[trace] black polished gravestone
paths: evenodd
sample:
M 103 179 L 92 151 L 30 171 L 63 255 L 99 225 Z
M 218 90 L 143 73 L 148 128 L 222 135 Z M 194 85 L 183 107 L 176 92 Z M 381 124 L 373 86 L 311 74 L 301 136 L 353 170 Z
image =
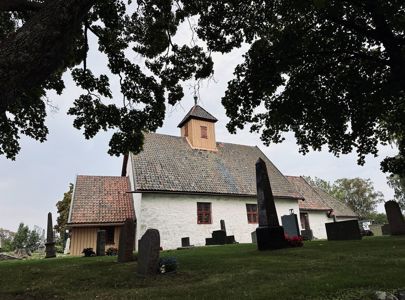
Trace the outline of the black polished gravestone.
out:
M 226 231 L 225 222 L 224 220 L 220 220 L 220 222 L 221 230 L 217 230 L 212 232 L 212 237 L 210 238 L 206 238 L 206 245 L 218 245 L 231 244 L 236 243 L 235 238 L 233 235 L 229 236 L 227 236 Z
M 394 200 L 390 200 L 385 203 L 385 208 L 388 221 L 390 229 L 390 234 L 393 235 L 405 235 L 405 221 L 398 203 Z
M 284 215 L 281 217 L 282 225 L 284 229 L 285 234 L 290 237 L 299 236 L 297 237 L 301 236 L 298 222 L 297 215 L 293 213 L 289 214 L 291 215 Z
M 183 237 L 185 238 L 181 238 L 181 245 L 182 243 L 181 247 L 189 247 L 190 245 L 190 238 L 188 237 Z
M 279 225 L 277 213 L 274 200 L 265 162 L 260 157 L 256 163 L 256 174 L 257 196 L 258 208 L 259 226 L 256 230 L 256 237 L 258 250 L 266 250 L 279 249 L 287 247 L 287 242 L 285 238 L 283 227 Z
M 326 230 L 327 234 L 327 237 L 329 241 L 347 240 L 361 240 L 362 238 L 358 221 L 356 220 L 349 220 L 347 221 L 336 222 L 330 223 L 325 223 Z
M 105 256 L 106 237 L 106 230 L 98 230 L 97 232 L 96 249 L 96 256 Z

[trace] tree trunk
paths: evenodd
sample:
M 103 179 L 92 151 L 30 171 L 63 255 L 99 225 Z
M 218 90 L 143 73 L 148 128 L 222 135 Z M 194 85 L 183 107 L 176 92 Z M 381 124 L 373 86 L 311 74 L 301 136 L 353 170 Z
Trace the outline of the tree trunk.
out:
M 96 0 L 56 0 L 54 1 L 49 1 L 26 23 L 13 35 L 4 41 L 0 41 L 0 114 L 5 112 L 7 108 L 17 101 L 19 97 L 34 88 L 39 87 L 56 71 L 62 71 L 66 64 L 66 59 L 71 52 L 74 39 L 81 27 L 82 22 Z

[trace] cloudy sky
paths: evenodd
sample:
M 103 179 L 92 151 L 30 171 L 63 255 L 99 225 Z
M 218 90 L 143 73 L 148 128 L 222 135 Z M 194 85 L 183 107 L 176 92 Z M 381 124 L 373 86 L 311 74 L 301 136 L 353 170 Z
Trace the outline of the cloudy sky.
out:
M 107 154 L 109 140 L 113 132 L 102 132 L 93 139 L 87 141 L 80 132 L 72 127 L 73 118 L 65 113 L 81 91 L 75 87 L 68 75 L 65 76 L 66 89 L 60 97 L 50 92 L 49 98 L 58 110 L 48 109 L 47 125 L 50 131 L 47 142 L 40 143 L 24 137 L 20 140 L 22 149 L 15 162 L 0 156 L 0 228 L 16 230 L 20 221 L 31 226 L 36 225 L 45 228 L 47 213 L 52 212 L 56 220 L 56 203 L 68 189 L 69 183 L 74 183 L 77 174 L 93 175 L 120 175 L 122 164 L 122 158 L 112 157 Z M 216 135 L 218 141 L 252 145 L 258 145 L 284 175 L 302 175 L 315 176 L 331 181 L 344 177 L 349 178 L 358 177 L 371 179 L 374 183 L 376 190 L 382 191 L 386 200 L 392 199 L 393 191 L 386 185 L 386 175 L 379 170 L 379 163 L 384 157 L 396 154 L 395 149 L 388 146 L 380 148 L 379 158 L 368 157 L 365 166 L 357 166 L 356 155 L 352 154 L 336 158 L 326 150 L 321 152 L 312 152 L 304 156 L 298 153 L 298 148 L 292 135 L 288 133 L 285 143 L 266 147 L 261 143 L 258 135 L 252 134 L 247 130 L 239 131 L 235 136 L 228 133 L 225 126 L 228 121 L 221 103 L 228 81 L 232 78 L 233 69 L 242 59 L 242 55 L 246 49 L 241 48 L 228 55 L 213 54 L 215 69 L 214 80 L 203 82 L 199 92 L 199 103 L 219 120 L 216 124 Z M 164 125 L 157 132 L 172 135 L 179 135 L 178 124 L 193 104 L 193 82 L 185 84 L 185 99 L 174 107 L 168 107 Z M 100 72 L 105 72 L 103 65 L 105 59 L 94 51 L 95 47 L 91 48 L 88 65 Z M 116 97 L 120 97 L 118 92 L 118 81 L 112 77 L 111 81 Z M 187 38 L 180 33 L 179 39 Z M 131 59 L 140 60 L 136 55 Z M 383 206 L 379 205 L 379 210 L 383 211 Z

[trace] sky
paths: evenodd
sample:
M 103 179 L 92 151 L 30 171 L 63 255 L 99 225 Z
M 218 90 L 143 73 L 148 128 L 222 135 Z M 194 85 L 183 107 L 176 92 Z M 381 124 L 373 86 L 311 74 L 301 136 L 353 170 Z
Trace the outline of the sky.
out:
M 25 137 L 20 139 L 21 151 L 14 162 L 0 155 L 0 227 L 15 231 L 21 221 L 32 228 L 36 225 L 46 229 L 47 212 L 52 212 L 55 223 L 56 218 L 56 202 L 62 199 L 70 184 L 74 183 L 77 175 L 97 175 L 120 176 L 122 165 L 122 157 L 112 157 L 107 154 L 109 140 L 113 131 L 99 133 L 94 139 L 86 140 L 81 131 L 72 127 L 73 117 L 66 114 L 73 101 L 82 92 L 73 83 L 68 74 L 64 76 L 66 88 L 61 97 L 49 92 L 48 97 L 58 109 L 49 108 L 46 123 L 50 132 L 46 142 L 41 143 Z M 268 147 L 263 145 L 258 134 L 249 132 L 248 128 L 231 135 L 225 128 L 228 121 L 221 103 L 221 98 L 225 92 L 228 81 L 232 79 L 235 66 L 243 60 L 242 55 L 247 48 L 243 47 L 225 55 L 214 53 L 214 79 L 202 82 L 198 95 L 198 104 L 217 118 L 216 129 L 217 141 L 259 146 L 262 150 L 284 175 L 303 175 L 322 178 L 328 181 L 333 181 L 339 178 L 370 178 L 374 184 L 375 189 L 383 193 L 386 201 L 392 199 L 393 191 L 386 183 L 386 175 L 380 171 L 380 163 L 383 158 L 396 154 L 396 149 L 390 146 L 381 146 L 378 157 L 367 156 L 365 166 L 358 166 L 356 154 L 343 155 L 338 159 L 326 150 L 319 152 L 312 151 L 304 156 L 298 152 L 298 147 L 292 134 L 286 134 L 286 140 L 281 144 L 273 144 Z M 159 133 L 180 136 L 180 131 L 177 125 L 193 105 L 194 82 L 188 82 L 184 85 L 186 97 L 174 107 L 168 106 L 164 124 L 157 132 Z M 96 52 L 91 41 L 88 65 L 98 72 L 107 72 L 104 66 L 105 58 Z M 114 96 L 119 97 L 117 78 L 110 78 Z M 188 39 L 180 30 L 178 40 Z M 139 56 L 131 56 L 132 60 L 139 60 Z M 382 203 L 378 208 L 379 212 L 384 210 Z

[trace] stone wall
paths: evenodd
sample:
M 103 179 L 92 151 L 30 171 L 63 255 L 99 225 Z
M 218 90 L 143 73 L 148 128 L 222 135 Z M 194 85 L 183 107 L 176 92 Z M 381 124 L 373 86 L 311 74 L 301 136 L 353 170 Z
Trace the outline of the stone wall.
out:
M 256 229 L 257 224 L 248 224 L 246 208 L 246 204 L 256 204 L 256 197 L 250 197 L 210 196 L 204 195 L 184 195 L 170 194 L 144 193 L 140 199 L 139 194 L 134 194 L 135 207 L 137 218 L 137 240 L 150 228 L 158 229 L 160 233 L 161 245 L 164 249 L 173 249 L 181 246 L 181 237 L 190 237 L 190 244 L 198 246 L 205 246 L 205 238 L 210 237 L 212 231 L 220 229 L 220 220 L 222 219 L 226 222 L 227 235 L 234 235 L 237 242 L 244 243 L 251 243 L 251 232 Z M 211 202 L 212 224 L 197 224 L 197 202 Z M 298 201 L 291 199 L 276 199 L 276 207 L 280 223 L 281 223 L 281 215 L 289 214 L 289 209 L 293 209 L 298 213 Z

